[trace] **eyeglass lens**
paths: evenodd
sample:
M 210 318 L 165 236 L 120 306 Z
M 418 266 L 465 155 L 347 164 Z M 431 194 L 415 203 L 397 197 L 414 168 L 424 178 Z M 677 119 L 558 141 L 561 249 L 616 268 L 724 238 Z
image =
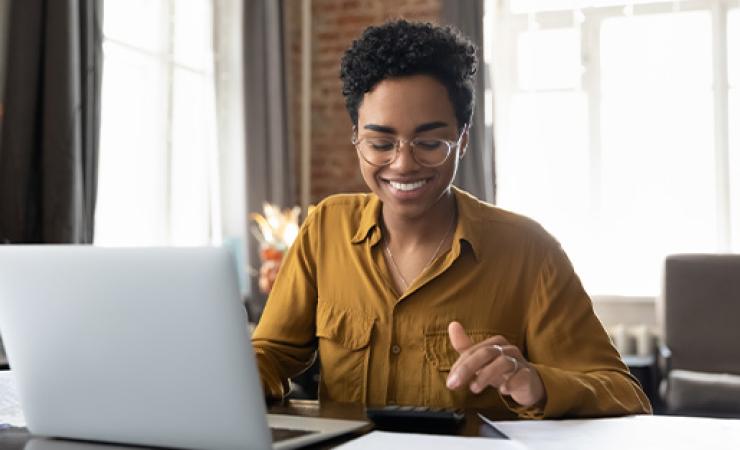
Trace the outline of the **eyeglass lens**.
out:
M 357 147 L 364 159 L 371 164 L 379 166 L 390 164 L 396 159 L 400 151 L 400 142 L 392 139 L 380 138 L 366 138 L 357 143 Z M 447 158 L 451 150 L 450 143 L 444 140 L 436 139 L 414 139 L 410 143 L 412 154 L 416 162 L 421 165 L 433 167 L 442 164 Z

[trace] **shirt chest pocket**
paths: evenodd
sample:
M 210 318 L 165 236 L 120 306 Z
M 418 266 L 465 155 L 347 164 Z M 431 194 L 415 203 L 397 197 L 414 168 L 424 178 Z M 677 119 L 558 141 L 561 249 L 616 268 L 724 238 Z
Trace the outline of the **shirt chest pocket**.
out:
M 455 391 L 449 390 L 446 386 L 446 381 L 451 368 L 459 357 L 459 353 L 455 350 L 450 341 L 446 330 L 427 331 L 424 338 L 425 360 L 425 375 L 424 390 L 426 404 L 430 406 L 453 407 L 474 407 L 487 408 L 504 406 L 497 391 L 491 388 L 485 390 L 479 394 L 473 394 L 468 388 L 461 388 Z M 467 332 L 474 345 L 497 335 L 503 335 L 511 344 L 517 344 L 517 339 L 509 333 L 503 333 L 493 330 L 471 330 Z
M 330 400 L 344 402 L 358 402 L 365 403 L 370 346 L 375 320 L 357 312 L 338 308 L 332 305 L 327 305 L 320 302 L 317 311 L 316 335 L 318 339 L 318 344 L 321 372 L 321 378 L 320 393 L 322 400 Z

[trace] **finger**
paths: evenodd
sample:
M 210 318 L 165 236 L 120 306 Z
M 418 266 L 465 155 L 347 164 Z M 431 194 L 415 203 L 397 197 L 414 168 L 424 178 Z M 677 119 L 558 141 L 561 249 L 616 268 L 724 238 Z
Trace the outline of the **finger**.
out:
M 480 346 L 476 345 L 475 347 L 463 353 L 454 364 L 447 381 L 448 388 L 455 389 L 461 386 L 466 385 L 475 377 L 478 372 L 504 353 L 501 346 L 495 345 Z
M 517 373 L 525 364 L 521 358 L 512 355 L 518 353 L 516 347 L 508 346 L 504 348 L 504 356 L 498 358 L 478 371 L 476 375 L 470 383 L 470 388 L 472 392 L 477 394 L 484 390 L 486 386 L 490 386 L 498 388 L 506 383 L 510 377 L 515 376 L 515 368 Z
M 450 369 L 450 373 L 454 372 L 459 365 L 460 364 L 466 361 L 470 354 L 477 350 L 478 348 L 489 347 L 493 347 L 497 345 L 502 346 L 506 346 L 510 344 L 503 336 L 497 335 L 483 341 L 479 343 L 474 345 L 463 352 Z
M 454 349 L 459 353 L 461 353 L 473 345 L 472 341 L 467 335 L 464 328 L 460 323 L 456 321 L 452 321 L 448 327 L 448 332 L 451 343 Z
M 491 346 L 476 347 L 475 351 L 472 351 L 458 358 L 459 362 L 453 371 L 450 372 L 449 380 L 455 381 L 448 383 L 448 387 L 452 389 L 467 385 L 475 378 L 477 373 L 489 365 L 495 360 L 503 355 L 503 351 L 499 345 Z

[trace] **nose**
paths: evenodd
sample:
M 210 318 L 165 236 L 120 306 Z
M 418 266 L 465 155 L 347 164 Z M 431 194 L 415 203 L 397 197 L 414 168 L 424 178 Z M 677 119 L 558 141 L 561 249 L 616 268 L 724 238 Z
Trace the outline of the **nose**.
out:
M 399 172 L 407 172 L 417 170 L 419 165 L 414 158 L 412 148 L 409 142 L 403 140 L 399 142 L 398 153 L 397 157 L 390 165 L 391 168 Z

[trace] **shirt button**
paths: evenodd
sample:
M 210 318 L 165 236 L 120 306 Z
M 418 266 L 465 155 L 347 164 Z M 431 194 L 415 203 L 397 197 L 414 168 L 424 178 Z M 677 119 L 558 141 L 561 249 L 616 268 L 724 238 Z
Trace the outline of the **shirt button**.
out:
M 392 353 L 397 355 L 398 354 L 402 351 L 401 350 L 400 346 L 396 345 L 393 345 L 391 349 Z

